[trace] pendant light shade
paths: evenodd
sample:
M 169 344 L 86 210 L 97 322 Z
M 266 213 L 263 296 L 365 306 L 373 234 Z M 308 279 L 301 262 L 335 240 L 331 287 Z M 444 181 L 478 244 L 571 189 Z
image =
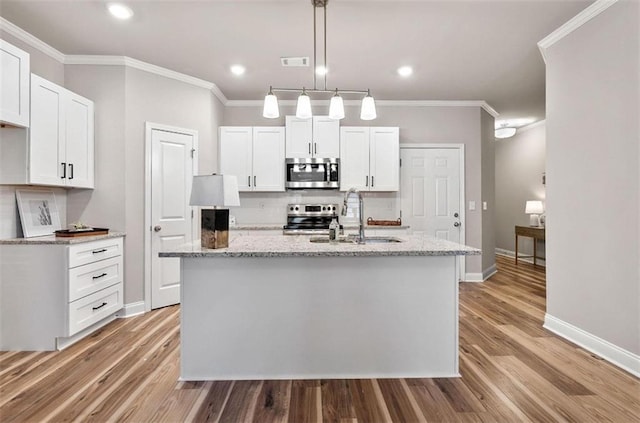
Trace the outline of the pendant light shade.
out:
M 495 138 L 501 139 L 508 138 L 514 136 L 516 132 L 516 128 L 508 127 L 502 127 L 500 128 L 495 130 Z
M 364 98 L 363 97 L 361 108 L 361 120 L 372 120 L 376 119 L 377 115 L 376 111 L 374 98 L 371 96 L 369 90 Z
M 305 89 L 303 88 L 302 94 L 298 97 L 296 113 L 296 117 L 300 119 L 310 119 L 312 116 L 310 97 L 306 93 Z
M 277 97 L 273 94 L 271 86 L 269 92 L 265 97 L 263 111 L 263 117 L 267 118 L 271 118 L 271 119 L 280 117 Z
M 342 97 L 338 93 L 337 88 L 334 95 L 331 99 L 329 113 L 329 119 L 339 120 L 345 117 L 344 109 L 344 105 Z

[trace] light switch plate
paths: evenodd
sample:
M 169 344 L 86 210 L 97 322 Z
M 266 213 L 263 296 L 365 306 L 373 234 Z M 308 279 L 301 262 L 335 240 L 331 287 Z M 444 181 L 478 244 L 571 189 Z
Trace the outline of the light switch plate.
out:
M 487 210 L 488 208 L 486 200 L 484 203 L 483 201 L 483 210 Z
M 476 210 L 476 202 L 474 201 L 469 201 L 469 210 L 472 211 Z

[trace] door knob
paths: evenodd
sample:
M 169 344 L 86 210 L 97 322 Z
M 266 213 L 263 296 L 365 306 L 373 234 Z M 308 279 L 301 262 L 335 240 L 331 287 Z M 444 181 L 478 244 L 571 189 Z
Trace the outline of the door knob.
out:
M 454 227 L 460 227 L 461 225 L 461 223 L 459 222 L 455 222 L 454 225 Z
M 154 226 L 153 230 L 156 232 L 162 231 L 160 230 L 162 229 L 160 225 L 156 225 L 157 226 Z

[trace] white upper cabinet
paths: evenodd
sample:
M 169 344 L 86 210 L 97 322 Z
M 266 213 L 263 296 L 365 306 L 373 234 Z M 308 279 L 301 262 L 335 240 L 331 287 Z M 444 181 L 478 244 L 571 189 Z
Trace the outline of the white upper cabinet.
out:
M 256 191 L 273 192 L 284 191 L 284 171 L 285 131 L 284 127 L 220 127 L 219 150 L 220 174 L 237 175 L 239 191 Z
M 3 128 L 0 140 L 0 183 L 19 185 L 23 184 L 67 187 L 72 188 L 94 188 L 94 106 L 93 102 L 32 73 L 31 78 L 31 117 L 29 130 L 14 128 Z
M 340 153 L 340 144 L 339 139 L 340 131 L 339 120 L 330 119 L 326 116 L 314 116 L 310 119 L 299 119 L 294 116 L 286 116 L 286 158 L 309 158 L 313 157 L 324 158 L 338 158 Z
M 399 127 L 342 127 L 340 133 L 341 138 L 340 143 L 341 174 L 340 189 L 344 191 L 354 188 L 364 191 L 398 191 L 399 187 Z
M 29 99 L 30 58 L 29 54 L 1 39 L 0 42 L 0 122 L 21 127 L 29 127 Z

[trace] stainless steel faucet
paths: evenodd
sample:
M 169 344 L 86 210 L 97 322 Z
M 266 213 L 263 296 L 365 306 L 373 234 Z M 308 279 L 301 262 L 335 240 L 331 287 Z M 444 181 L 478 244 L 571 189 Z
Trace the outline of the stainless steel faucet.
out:
M 365 242 L 364 227 L 363 197 L 361 192 L 355 188 L 351 188 L 345 193 L 344 200 L 344 205 L 342 211 L 342 216 L 346 216 L 349 208 L 349 204 L 348 200 L 351 195 L 357 195 L 359 203 L 359 233 L 357 241 L 358 244 L 362 244 Z

